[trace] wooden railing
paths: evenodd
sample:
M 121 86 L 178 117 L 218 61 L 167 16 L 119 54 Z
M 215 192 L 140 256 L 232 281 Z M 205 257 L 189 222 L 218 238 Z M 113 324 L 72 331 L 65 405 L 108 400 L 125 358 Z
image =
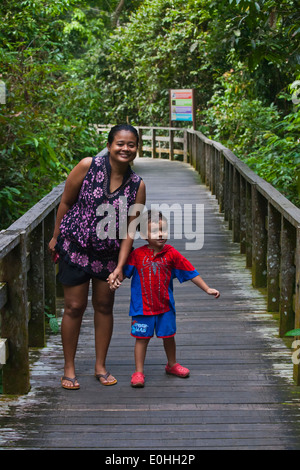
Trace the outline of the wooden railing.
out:
M 203 182 L 217 198 L 220 209 L 232 233 L 233 241 L 239 243 L 241 253 L 245 254 L 245 265 L 252 270 L 253 287 L 266 288 L 268 311 L 279 312 L 279 333 L 282 337 L 288 330 L 300 327 L 300 304 L 299 293 L 300 271 L 300 211 L 276 190 L 253 172 L 228 149 L 220 144 L 207 138 L 201 133 L 192 129 L 139 127 L 140 144 L 139 149 L 139 157 L 178 159 L 191 164 L 199 173 Z M 3 369 L 3 385 L 4 393 L 22 394 L 27 392 L 30 386 L 29 379 L 28 346 L 43 347 L 45 342 L 45 326 L 44 311 L 46 305 L 55 313 L 55 299 L 56 293 L 55 268 L 47 252 L 47 246 L 53 232 L 56 211 L 64 186 L 60 185 L 5 231 L 0 234 L 0 284 L 1 334 L 8 344 L 9 357 Z M 300 372 L 297 364 L 294 364 L 294 376 L 296 383 L 300 386 Z M 95 126 L 98 132 L 107 131 L 107 126 Z M 2 356 L 7 357 L 6 348 Z
M 178 128 L 158 128 L 154 127 L 150 128 L 146 127 L 138 127 L 140 140 L 139 149 L 139 157 L 143 157 L 145 155 L 151 155 L 152 158 L 168 158 L 171 160 L 180 159 L 187 163 L 188 158 L 187 143 L 187 130 Z M 150 132 L 149 135 L 146 131 Z
M 29 347 L 45 347 L 45 307 L 54 314 L 56 313 L 56 269 L 48 253 L 48 245 L 53 233 L 56 215 L 56 209 L 59 204 L 64 185 L 62 183 L 40 201 L 7 229 L 0 233 L 0 306 L 1 312 L 0 323 L 2 340 L 0 344 L 2 351 L 1 357 L 3 389 L 4 394 L 26 394 L 30 388 L 29 365 Z

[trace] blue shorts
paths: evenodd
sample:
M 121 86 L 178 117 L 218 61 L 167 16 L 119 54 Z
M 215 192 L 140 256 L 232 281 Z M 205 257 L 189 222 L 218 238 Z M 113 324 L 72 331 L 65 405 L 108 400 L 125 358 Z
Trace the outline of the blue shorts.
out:
M 174 336 L 176 333 L 176 317 L 174 313 L 170 311 L 161 314 L 155 315 L 140 315 L 132 317 L 131 330 L 131 335 L 136 338 L 143 338 L 147 339 L 153 337 L 155 330 L 157 338 L 166 338 Z

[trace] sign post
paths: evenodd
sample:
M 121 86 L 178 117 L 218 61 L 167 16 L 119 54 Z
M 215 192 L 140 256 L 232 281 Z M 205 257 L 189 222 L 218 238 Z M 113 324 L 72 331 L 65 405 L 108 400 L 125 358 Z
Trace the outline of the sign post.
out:
M 195 102 L 195 89 L 169 89 L 170 113 L 170 127 L 172 127 L 172 122 L 181 121 L 185 121 L 192 122 L 194 130 L 196 125 L 195 115 L 195 111 L 196 107 Z

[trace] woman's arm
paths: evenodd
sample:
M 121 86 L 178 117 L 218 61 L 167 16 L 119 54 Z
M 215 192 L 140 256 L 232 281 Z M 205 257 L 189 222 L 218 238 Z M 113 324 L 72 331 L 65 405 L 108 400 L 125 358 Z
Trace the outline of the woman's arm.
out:
M 68 176 L 66 180 L 64 191 L 62 195 L 61 201 L 57 211 L 56 221 L 53 236 L 48 245 L 50 253 L 54 256 L 55 252 L 54 248 L 56 244 L 58 236 L 60 232 L 60 227 L 61 221 L 64 216 L 76 201 L 83 181 L 90 167 L 92 161 L 92 157 L 87 157 L 80 161 L 72 170 Z
M 119 281 L 123 281 L 123 268 L 131 251 L 134 239 L 128 232 L 126 239 L 122 240 L 118 260 L 118 264 L 115 270 L 110 274 L 109 279 L 109 284 L 113 284 L 116 279 L 119 279 Z M 145 184 L 142 179 L 140 184 L 139 189 L 137 193 L 135 204 L 140 204 L 144 206 L 146 201 L 146 191 Z M 138 216 L 136 215 L 128 217 L 128 227 L 132 221 Z

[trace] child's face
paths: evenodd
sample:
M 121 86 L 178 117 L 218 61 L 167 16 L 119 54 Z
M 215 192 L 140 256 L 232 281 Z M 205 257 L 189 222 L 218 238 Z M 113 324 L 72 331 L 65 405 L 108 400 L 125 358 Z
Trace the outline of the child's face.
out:
M 159 223 L 153 221 L 148 223 L 148 237 L 147 239 L 149 243 L 149 247 L 156 250 L 156 251 L 160 251 L 163 247 L 167 240 L 168 236 L 167 223 L 164 221 L 159 221 Z

